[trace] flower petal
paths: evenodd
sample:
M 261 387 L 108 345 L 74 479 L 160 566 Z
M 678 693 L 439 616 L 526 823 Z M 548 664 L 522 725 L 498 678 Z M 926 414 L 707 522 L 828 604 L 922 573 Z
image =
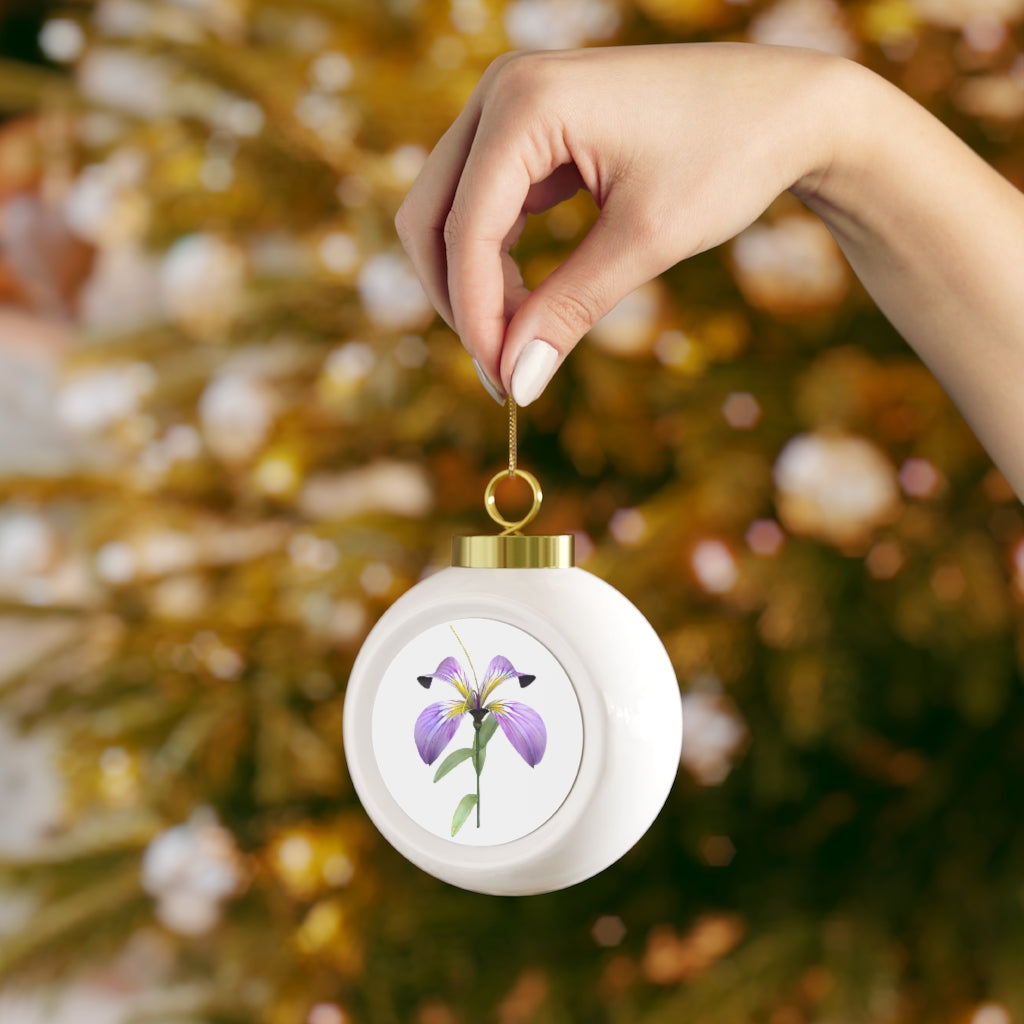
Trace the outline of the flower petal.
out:
M 504 701 L 491 704 L 489 709 L 495 717 L 499 726 L 514 748 L 532 768 L 539 763 L 544 755 L 547 737 L 545 724 L 538 712 L 524 704 L 512 701 Z
M 435 672 L 416 677 L 421 685 L 429 689 L 433 679 L 441 679 L 453 685 L 464 698 L 469 696 L 469 686 L 466 680 L 464 671 L 458 660 L 453 657 L 447 657 L 439 665 Z
M 461 716 L 465 710 L 465 702 L 438 702 L 428 706 L 417 718 L 414 729 L 415 743 L 422 760 L 427 764 L 432 764 L 452 739 L 460 724 Z
M 523 689 L 535 680 L 536 676 L 517 672 L 511 662 L 503 656 L 499 655 L 492 658 L 486 673 L 480 698 L 485 701 L 492 691 L 509 678 L 518 678 L 520 685 Z

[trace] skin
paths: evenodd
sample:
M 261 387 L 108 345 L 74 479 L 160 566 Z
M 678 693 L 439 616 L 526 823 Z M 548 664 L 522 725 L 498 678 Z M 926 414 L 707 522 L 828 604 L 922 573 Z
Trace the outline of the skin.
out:
M 395 226 L 432 302 L 499 391 L 509 391 L 517 361 L 530 340 L 539 337 L 557 349 L 559 364 L 593 324 L 630 291 L 683 259 L 727 241 L 754 221 L 781 192 L 792 191 L 827 224 L 853 269 L 887 317 L 936 375 L 1020 497 L 1024 485 L 1024 197 L 923 108 L 878 76 L 851 62 L 816 51 L 744 44 L 712 43 L 507 54 L 490 65 L 461 114 L 437 144 L 398 212 Z M 594 226 L 571 256 L 531 293 L 509 253 L 529 214 L 549 209 L 581 188 L 589 189 L 601 212 Z

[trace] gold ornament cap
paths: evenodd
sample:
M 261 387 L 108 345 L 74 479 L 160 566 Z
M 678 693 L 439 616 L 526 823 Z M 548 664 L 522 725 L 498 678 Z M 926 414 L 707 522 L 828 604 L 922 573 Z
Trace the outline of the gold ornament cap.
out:
M 457 567 L 478 568 L 574 568 L 574 536 L 570 535 L 539 535 L 457 536 L 452 538 L 452 565 Z
M 521 535 L 518 531 L 534 519 L 540 507 L 542 494 L 539 482 L 533 475 L 512 465 L 508 471 L 501 471 L 492 478 L 485 491 L 485 506 L 492 519 L 505 529 L 501 534 L 494 536 L 457 536 L 452 538 L 452 563 L 454 567 L 477 568 L 574 568 L 574 536 L 570 534 L 562 535 Z M 519 521 L 511 521 L 504 518 L 497 509 L 495 494 L 496 487 L 502 479 L 519 477 L 529 485 L 533 493 L 533 503 L 529 511 Z

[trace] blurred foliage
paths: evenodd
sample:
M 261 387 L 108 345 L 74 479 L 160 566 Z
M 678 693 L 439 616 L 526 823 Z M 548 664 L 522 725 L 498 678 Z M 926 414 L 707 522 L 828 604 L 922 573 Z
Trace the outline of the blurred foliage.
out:
M 149 1019 L 280 1024 L 525 1022 L 969 1022 L 1024 1020 L 1024 800 L 1013 781 L 1024 773 L 1024 523 L 1017 501 L 932 378 L 869 303 L 828 237 L 790 196 L 735 242 L 676 267 L 615 310 L 521 419 L 520 460 L 544 481 L 541 532 L 577 531 L 587 566 L 637 602 L 665 640 L 686 697 L 684 768 L 662 816 L 633 852 L 604 874 L 565 892 L 514 901 L 458 892 L 408 866 L 367 824 L 346 777 L 339 721 L 348 669 L 373 620 L 445 552 L 450 534 L 482 529 L 482 487 L 505 458 L 504 418 L 483 392 L 459 343 L 430 313 L 398 250 L 391 220 L 425 153 L 456 115 L 488 61 L 510 46 L 742 39 L 801 42 L 848 53 L 910 92 L 1016 183 L 1024 182 L 1024 79 L 1019 4 L 928 0 L 726 2 L 722 0 L 201 0 L 78 4 L 47 22 L 47 50 L 67 75 L 4 71 L 0 95 L 8 110 L 42 98 L 3 128 L 4 199 L 31 197 L 33 216 L 2 265 L 9 296 L 30 302 L 17 252 L 40 252 L 80 339 L 66 363 L 58 414 L 89 441 L 88 454 L 62 474 L 12 474 L 1 481 L 3 526 L 34 524 L 35 552 L 2 582 L 3 610 L 29 631 L 50 620 L 73 624 L 70 637 L 0 684 L 0 704 L 27 726 L 60 724 L 67 798 L 62 829 L 2 875 L 39 898 L 29 918 L 0 944 L 0 975 L 7 979 L 64 978 L 127 949 L 148 950 L 132 980 L 152 993 Z M 586 232 L 593 206 L 583 196 L 531 222 L 517 251 L 530 281 L 543 276 Z M 60 260 L 84 244 L 89 264 L 75 276 Z M 60 207 L 66 232 L 45 233 L 47 211 Z

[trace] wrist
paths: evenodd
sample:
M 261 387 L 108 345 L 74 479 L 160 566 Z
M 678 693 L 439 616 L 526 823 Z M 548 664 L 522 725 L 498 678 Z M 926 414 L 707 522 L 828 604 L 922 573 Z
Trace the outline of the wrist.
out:
M 805 165 L 789 190 L 828 222 L 830 213 L 838 214 L 848 209 L 852 214 L 860 203 L 859 194 L 863 188 L 863 171 L 872 158 L 870 151 L 873 141 L 870 126 L 885 116 L 878 108 L 881 102 L 876 87 L 886 84 L 866 68 L 851 61 L 837 57 L 824 60 L 819 65 L 817 78 L 811 85 L 810 109 L 806 121 L 808 137 L 803 150 L 806 155 Z
M 865 67 L 846 60 L 837 60 L 829 70 L 832 77 L 827 93 L 828 99 L 819 112 L 821 139 L 818 163 L 796 181 L 791 191 L 824 221 L 850 259 L 863 249 L 885 249 L 893 257 L 907 256 L 906 248 L 921 243 L 935 223 L 937 208 L 942 205 L 945 169 L 960 162 L 968 150 L 945 126 L 898 88 Z

